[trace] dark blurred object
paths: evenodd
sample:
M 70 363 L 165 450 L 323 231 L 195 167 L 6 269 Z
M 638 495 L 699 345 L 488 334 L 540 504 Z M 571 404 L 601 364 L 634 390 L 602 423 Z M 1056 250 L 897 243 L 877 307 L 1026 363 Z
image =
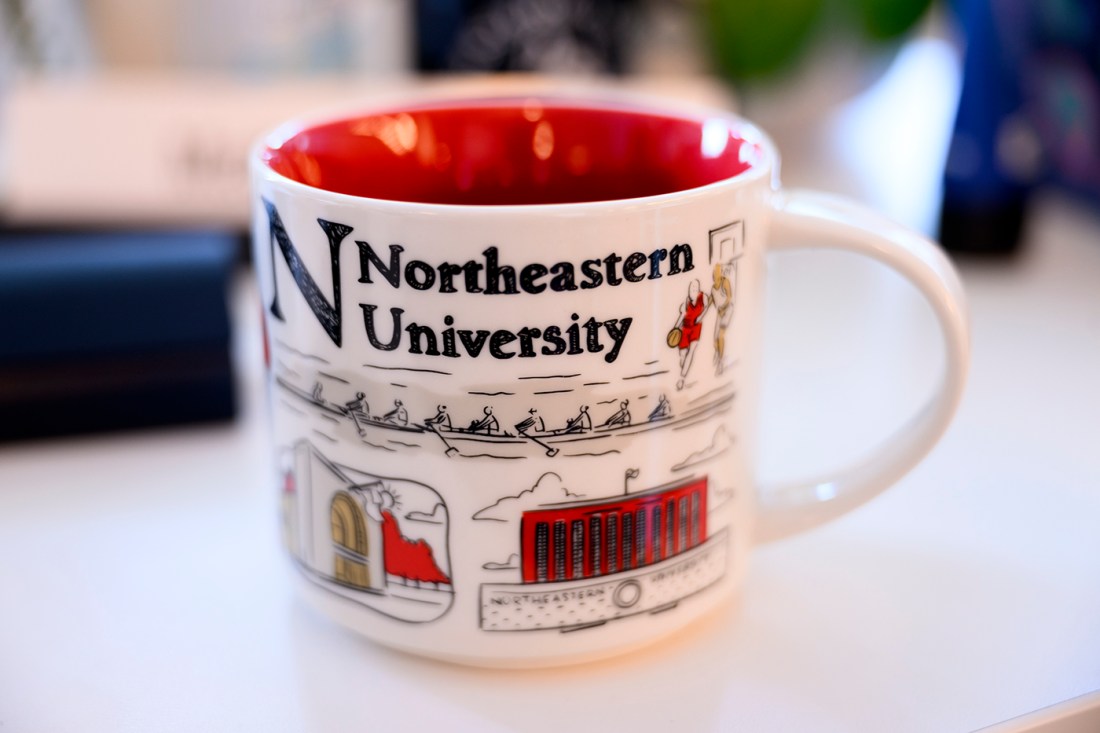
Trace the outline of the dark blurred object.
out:
M 228 281 L 238 255 L 239 237 L 217 233 L 7 233 L 0 233 L 0 413 L 0 440 L 230 418 L 234 413 L 234 391 L 229 352 Z
M 703 30 L 718 71 L 728 78 L 738 81 L 765 79 L 790 70 L 823 35 L 830 32 L 876 43 L 896 39 L 911 29 L 927 10 L 933 0 L 703 0 L 701 10 Z
M 567 74 L 623 73 L 634 19 L 639 5 L 638 0 L 416 0 L 417 66 L 422 71 L 519 71 Z
M 1025 220 L 1028 197 L 1036 185 L 1047 183 L 1068 187 L 1100 205 L 1100 4 L 1094 0 L 959 0 L 954 3 L 966 41 L 962 91 L 945 170 L 940 240 L 951 251 L 1010 252 L 1017 247 Z

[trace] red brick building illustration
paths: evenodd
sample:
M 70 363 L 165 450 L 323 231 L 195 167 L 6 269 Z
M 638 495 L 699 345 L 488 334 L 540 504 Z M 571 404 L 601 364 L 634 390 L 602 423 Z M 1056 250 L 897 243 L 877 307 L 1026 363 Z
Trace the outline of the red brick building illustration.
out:
M 694 547 L 706 539 L 707 478 L 703 477 L 680 484 L 616 498 L 565 504 L 524 512 L 521 523 L 521 562 L 524 583 L 532 583 L 586 578 L 608 575 L 657 563 Z

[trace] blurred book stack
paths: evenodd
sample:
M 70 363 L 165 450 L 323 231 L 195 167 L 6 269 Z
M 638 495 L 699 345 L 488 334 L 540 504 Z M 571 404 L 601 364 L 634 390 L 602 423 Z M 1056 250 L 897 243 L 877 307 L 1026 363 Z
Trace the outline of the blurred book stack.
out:
M 229 418 L 234 413 L 234 388 L 229 353 L 230 330 L 225 298 L 236 250 L 236 237 L 219 232 L 6 233 L 0 243 L 0 372 L 0 440 Z

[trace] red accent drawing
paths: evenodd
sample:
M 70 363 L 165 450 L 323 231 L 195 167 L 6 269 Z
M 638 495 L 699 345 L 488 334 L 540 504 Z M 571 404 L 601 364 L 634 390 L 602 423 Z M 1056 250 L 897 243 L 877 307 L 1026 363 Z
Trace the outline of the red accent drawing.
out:
M 680 554 L 707 540 L 706 512 L 707 479 L 703 477 L 670 486 L 612 499 L 572 502 L 524 512 L 521 521 L 521 569 L 524 583 L 540 583 L 610 575 L 653 564 Z
M 682 335 L 678 347 L 682 350 L 686 350 L 701 337 L 702 325 L 700 320 L 706 308 L 706 301 L 704 293 L 698 292 L 692 300 L 690 294 L 684 304 L 684 311 L 682 319 Z
M 450 584 L 450 580 L 436 565 L 430 546 L 423 540 L 411 540 L 402 534 L 396 519 L 390 511 L 384 509 L 381 513 L 383 520 L 382 526 L 384 554 L 384 566 L 387 574 L 419 582 L 424 582 Z

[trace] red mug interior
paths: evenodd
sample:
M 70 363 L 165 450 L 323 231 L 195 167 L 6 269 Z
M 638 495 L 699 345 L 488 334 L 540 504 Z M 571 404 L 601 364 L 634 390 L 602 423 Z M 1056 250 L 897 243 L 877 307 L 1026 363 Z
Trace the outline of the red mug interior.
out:
M 535 102 L 528 100 L 443 105 L 353 117 L 294 130 L 262 149 L 262 158 L 275 172 L 300 183 L 336 193 L 395 201 L 471 205 L 512 205 L 590 202 L 653 196 L 705 186 L 746 172 L 760 156 L 760 146 L 744 138 L 733 119 L 722 117 L 679 117 L 635 109 Z

